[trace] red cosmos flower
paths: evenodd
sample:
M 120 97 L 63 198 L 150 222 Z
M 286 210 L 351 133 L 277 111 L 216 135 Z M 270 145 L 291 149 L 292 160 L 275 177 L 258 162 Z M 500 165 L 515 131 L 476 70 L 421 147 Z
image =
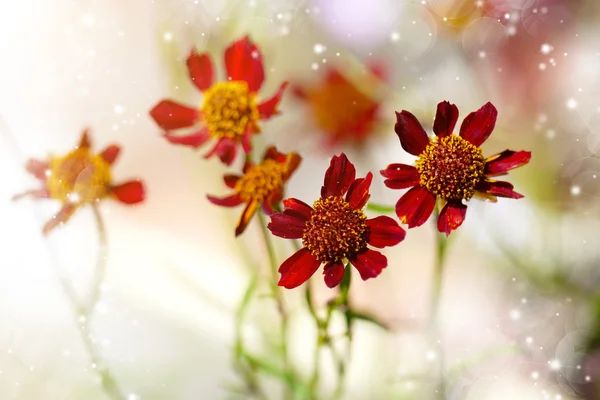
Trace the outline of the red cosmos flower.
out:
M 369 245 L 379 248 L 396 245 L 404 239 L 405 231 L 391 218 L 384 216 L 368 219 L 362 210 L 370 197 L 369 190 L 372 179 L 372 172 L 368 173 L 365 178 L 355 179 L 355 168 L 343 153 L 339 156 L 334 156 L 326 173 L 320 199 L 315 202 L 312 207 L 297 199 L 290 198 L 283 201 L 284 207 L 283 212 L 272 214 L 268 229 L 276 236 L 288 239 L 302 239 L 303 247 L 284 262 L 279 269 L 281 276 L 278 284 L 289 289 L 297 287 L 309 279 L 324 262 L 324 280 L 329 288 L 339 285 L 344 275 L 344 263 L 348 261 L 358 270 L 363 280 L 378 276 L 387 265 L 387 258 L 380 253 L 367 247 Z
M 495 125 L 497 114 L 496 108 L 489 102 L 475 112 L 470 113 L 462 122 L 459 136 L 452 133 L 458 118 L 458 108 L 453 104 L 445 101 L 438 104 L 433 129 L 436 136 L 430 140 L 415 116 L 406 110 L 396 114 L 397 118 L 395 129 L 404 150 L 418 157 L 415 167 L 403 164 L 392 164 L 380 173 L 386 178 L 385 185 L 393 189 L 412 188 L 400 198 L 396 205 L 396 213 L 402 222 L 407 224 L 411 228 L 422 225 L 432 213 L 438 197 L 445 204 L 440 213 L 437 223 L 438 230 L 448 235 L 461 225 L 466 215 L 467 206 L 462 203 L 463 199 L 467 201 L 476 196 L 496 202 L 498 196 L 517 199 L 524 197 L 513 190 L 513 185 L 507 182 L 491 179 L 496 176 L 505 175 L 508 171 L 528 163 L 531 157 L 531 152 L 507 150 L 485 159 L 479 146 L 491 135 Z
M 294 94 L 308 105 L 313 118 L 318 128 L 327 135 L 326 144 L 332 147 L 342 142 L 352 142 L 358 145 L 363 144 L 373 132 L 379 120 L 378 113 L 380 106 L 380 101 L 375 97 L 373 81 L 382 79 L 382 71 L 380 66 L 372 66 L 366 75 L 362 76 L 358 81 L 352 81 L 347 78 L 336 68 L 330 68 L 326 71 L 323 82 L 312 87 L 304 87 L 300 86 L 294 87 Z
M 264 80 L 264 71 L 261 53 L 256 45 L 250 41 L 249 37 L 245 36 L 228 47 L 225 52 L 225 65 L 228 79 L 224 82 L 214 82 L 214 68 L 210 57 L 207 53 L 199 54 L 193 49 L 187 59 L 187 65 L 190 77 L 197 88 L 203 92 L 204 97 L 200 108 L 191 108 L 170 100 L 162 100 L 149 113 L 159 126 L 165 130 L 164 136 L 169 142 L 198 148 L 211 138 L 216 140 L 215 146 L 205 157 L 216 155 L 229 166 L 234 160 L 239 142 L 246 154 L 251 151 L 251 136 L 260 132 L 258 120 L 267 119 L 278 113 L 277 108 L 288 82 L 283 83 L 273 97 L 261 103 L 256 102 L 256 94 Z M 191 127 L 201 125 L 190 134 L 179 136 L 170 131 L 177 129 Z
M 31 190 L 15 196 L 14 200 L 30 195 L 36 198 L 49 198 L 58 200 L 62 202 L 62 209 L 43 227 L 43 233 L 47 234 L 59 224 L 67 222 L 78 208 L 87 204 L 93 204 L 102 199 L 110 197 L 126 204 L 135 204 L 144 200 L 144 187 L 140 181 L 134 180 L 117 185 L 113 185 L 111 167 L 116 160 L 120 152 L 120 147 L 116 145 L 107 146 L 100 154 L 92 154 L 91 149 L 91 142 L 87 130 L 84 130 L 78 145 L 74 150 L 63 156 L 51 156 L 48 162 L 34 159 L 27 160 L 26 170 L 43 183 L 43 188 Z
M 224 175 L 224 181 L 227 186 L 234 189 L 235 193 L 225 198 L 218 198 L 207 194 L 208 199 L 214 204 L 227 207 L 235 207 L 245 202 L 246 206 L 236 225 L 235 236 L 239 235 L 243 232 L 260 205 L 262 205 L 264 211 L 268 216 L 274 212 L 273 208 L 278 208 L 283 196 L 284 185 L 301 162 L 301 157 L 296 153 L 283 154 L 278 151 L 274 145 L 266 150 L 263 160 L 260 164 L 254 165 L 247 161 L 243 169 L 244 175 Z

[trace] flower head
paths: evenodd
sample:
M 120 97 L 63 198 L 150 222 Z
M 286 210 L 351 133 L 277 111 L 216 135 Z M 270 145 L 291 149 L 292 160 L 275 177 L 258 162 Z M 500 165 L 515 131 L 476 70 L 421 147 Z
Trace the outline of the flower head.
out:
M 381 68 L 375 65 L 357 80 L 351 80 L 345 76 L 337 68 L 328 68 L 322 82 L 311 87 L 298 86 L 294 88 L 294 94 L 308 105 L 312 118 L 317 126 L 326 136 L 326 145 L 334 146 L 340 143 L 353 143 L 359 145 L 363 144 L 371 135 L 375 131 L 376 125 L 379 121 L 378 114 L 380 107 L 380 102 L 373 90 L 375 81 L 379 81 L 381 77 Z
M 223 198 L 218 198 L 210 195 L 206 197 L 214 204 L 229 207 L 233 207 L 243 204 L 247 204 L 238 221 L 235 232 L 236 236 L 241 235 L 260 205 L 267 215 L 273 214 L 275 208 L 278 208 L 283 196 L 284 185 L 301 162 L 301 157 L 296 153 L 283 154 L 278 151 L 275 146 L 271 146 L 266 151 L 261 163 L 255 165 L 250 162 L 245 163 L 243 176 L 235 175 L 225 175 L 224 180 L 226 185 L 234 190 L 234 194 Z
M 384 216 L 368 219 L 362 210 L 370 197 L 369 190 L 372 179 L 372 173 L 368 173 L 365 178 L 355 179 L 355 168 L 343 153 L 339 156 L 334 156 L 326 173 L 320 197 L 312 207 L 298 199 L 290 198 L 283 201 L 284 207 L 283 212 L 273 214 L 268 227 L 274 235 L 288 239 L 301 239 L 303 247 L 284 262 L 279 269 L 281 276 L 279 285 L 288 288 L 297 287 L 309 279 L 321 264 L 325 264 L 323 273 L 326 284 L 330 287 L 339 286 L 344 274 L 344 263 L 349 262 L 358 270 L 363 280 L 378 276 L 387 265 L 387 258 L 377 251 L 370 249 L 368 245 L 380 248 L 396 245 L 404 239 L 405 231 L 391 218 Z
M 213 62 L 207 53 L 199 54 L 193 49 L 187 59 L 187 67 L 191 80 L 204 95 L 202 102 L 199 107 L 189 107 L 170 100 L 162 100 L 150 111 L 150 115 L 161 128 L 165 130 L 164 137 L 171 143 L 198 148 L 212 138 L 216 142 L 213 148 L 205 157 L 216 155 L 229 166 L 234 161 L 240 144 L 245 152 L 249 153 L 251 149 L 251 136 L 260 132 L 258 120 L 267 119 L 278 113 L 277 108 L 288 82 L 281 85 L 275 95 L 263 102 L 257 101 L 257 93 L 264 81 L 264 69 L 260 49 L 246 36 L 232 44 L 225 52 L 225 63 L 227 80 L 215 83 Z M 191 134 L 174 135 L 173 130 L 195 127 Z
M 414 167 L 403 164 L 392 164 L 380 173 L 387 179 L 383 182 L 390 188 L 395 189 L 412 188 L 396 203 L 396 213 L 402 222 L 407 224 L 411 228 L 422 225 L 432 213 L 438 198 L 444 203 L 437 222 L 438 230 L 448 235 L 461 225 L 466 215 L 467 206 L 461 201 L 467 201 L 476 196 L 496 202 L 497 197 L 522 198 L 523 196 L 513 190 L 513 185 L 507 182 L 493 179 L 493 177 L 506 174 L 510 170 L 526 164 L 530 161 L 531 153 L 527 151 L 517 151 L 507 150 L 486 159 L 480 147 L 493 131 L 497 115 L 497 109 L 489 102 L 475 112 L 470 113 L 464 120 L 461 126 L 459 135 L 452 135 L 458 118 L 458 108 L 453 104 L 445 101 L 438 104 L 433 130 L 436 136 L 430 139 L 415 116 L 406 110 L 396 114 L 397 118 L 395 130 L 405 151 L 418 157 Z
M 28 191 L 13 197 L 15 200 L 25 196 L 32 196 L 36 198 L 48 198 L 58 200 L 62 203 L 62 208 L 43 228 L 44 234 L 48 234 L 52 229 L 68 220 L 78 208 L 87 204 L 93 204 L 107 197 L 114 198 L 123 203 L 130 204 L 138 203 L 144 200 L 144 187 L 140 181 L 134 180 L 113 186 L 111 166 L 116 160 L 120 152 L 120 146 L 110 145 L 97 155 L 91 151 L 91 141 L 87 130 L 82 133 L 79 144 L 74 150 L 62 156 L 51 156 L 47 162 L 34 159 L 27 160 L 26 170 L 43 183 L 43 188 Z

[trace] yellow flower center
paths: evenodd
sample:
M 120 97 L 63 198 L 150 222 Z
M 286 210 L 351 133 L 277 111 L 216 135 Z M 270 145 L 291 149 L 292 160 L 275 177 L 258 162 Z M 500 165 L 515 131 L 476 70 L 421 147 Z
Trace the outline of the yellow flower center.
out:
M 79 148 L 62 157 L 53 157 L 50 161 L 50 171 L 47 177 L 46 184 L 51 198 L 60 200 L 64 203 L 90 203 L 107 196 L 111 180 L 111 175 L 110 166 L 101 156 L 90 154 L 88 149 Z
M 365 215 L 362 210 L 353 209 L 343 198 L 335 196 L 330 196 L 324 199 L 317 200 L 313 205 L 313 211 L 304 231 L 302 239 L 303 244 L 319 262 L 340 262 L 355 255 L 366 247 L 369 233 Z
M 253 201 L 261 203 L 269 197 L 274 191 L 279 190 L 283 187 L 285 170 L 286 166 L 274 160 L 268 159 L 261 163 L 250 168 L 236 184 L 234 189 L 239 195 L 243 201 L 247 203 Z
M 204 92 L 204 98 L 201 110 L 202 111 L 204 120 L 209 129 L 211 136 L 218 139 L 225 137 L 232 138 L 241 138 L 249 127 L 256 130 L 256 121 L 260 118 L 255 98 L 255 93 L 249 91 L 248 84 L 243 81 L 231 81 L 229 82 L 217 82 Z
M 420 184 L 435 195 L 445 199 L 455 200 L 464 199 L 469 200 L 474 194 L 474 188 L 483 176 L 485 161 L 481 149 L 457 135 L 451 135 L 441 138 L 435 137 L 421 154 L 416 162 L 416 167 L 420 174 Z

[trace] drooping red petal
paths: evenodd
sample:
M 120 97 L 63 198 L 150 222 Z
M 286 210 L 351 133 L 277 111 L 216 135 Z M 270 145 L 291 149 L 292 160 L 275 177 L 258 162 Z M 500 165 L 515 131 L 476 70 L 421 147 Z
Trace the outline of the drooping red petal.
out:
M 301 214 L 292 210 L 287 209 L 282 212 L 270 215 L 271 221 L 267 226 L 273 235 L 287 239 L 298 239 L 302 237 L 306 226 L 306 220 L 303 219 Z
M 163 133 L 163 137 L 168 141 L 173 144 L 187 146 L 197 148 L 201 146 L 205 143 L 210 139 L 210 134 L 208 128 L 204 127 L 197 131 L 187 135 L 177 135 L 172 133 L 168 131 Z
M 287 156 L 287 166 L 286 170 L 284 174 L 284 179 L 286 182 L 289 178 L 298 167 L 301 163 L 302 159 L 300 155 L 296 153 L 289 153 Z
M 488 102 L 478 110 L 469 114 L 463 121 L 460 130 L 460 136 L 464 139 L 479 147 L 480 145 L 484 143 L 491 134 L 495 126 L 497 115 L 497 111 L 492 103 Z
M 189 55 L 186 62 L 190 78 L 199 90 L 204 91 L 208 89 L 213 84 L 214 78 L 214 74 L 213 65 L 209 55 L 205 53 L 199 55 L 194 48 Z
M 380 248 L 391 246 L 394 246 L 404 240 L 406 234 L 405 230 L 401 228 L 395 220 L 387 216 L 379 216 L 375 218 L 367 220 L 366 223 L 369 228 L 369 235 L 368 244 L 375 247 Z
M 420 226 L 429 218 L 435 206 L 436 201 L 436 197 L 426 189 L 420 186 L 415 186 L 402 196 L 396 204 L 396 213 L 402 223 L 407 224 L 409 228 Z
M 486 161 L 484 172 L 485 176 L 494 176 L 501 175 L 513 169 L 526 164 L 531 160 L 531 152 L 527 151 L 520 151 L 516 152 L 511 150 L 505 150 L 503 152 L 490 157 Z
M 367 249 L 358 255 L 350 261 L 359 272 L 362 279 L 365 280 L 378 276 L 387 265 L 387 258 L 379 252 L 369 249 Z
M 61 224 L 66 223 L 74 213 L 77 209 L 76 205 L 72 204 L 65 204 L 61 209 L 51 220 L 47 222 L 43 228 L 43 234 L 45 235 L 49 234 L 52 230 Z
M 294 288 L 305 282 L 311 277 L 321 264 L 307 249 L 302 248 L 282 263 L 279 269 L 281 276 L 278 285 L 290 289 Z
M 25 167 L 27 171 L 39 180 L 45 181 L 47 177 L 46 174 L 50 167 L 48 162 L 38 160 L 34 159 L 29 159 L 26 163 Z
M 510 182 L 491 180 L 482 180 L 475 186 L 475 190 L 481 192 L 495 196 L 508 198 L 519 199 L 524 197 L 523 195 L 513 190 L 514 186 Z
M 459 114 L 457 106 L 448 102 L 449 101 L 445 101 L 438 104 L 435 118 L 433 128 L 434 133 L 439 137 L 443 137 L 448 136 L 452 134 L 458 118 Z
M 261 119 L 268 119 L 277 114 L 278 114 L 277 108 L 280 102 L 284 92 L 289 82 L 283 82 L 280 86 L 276 93 L 269 99 L 261 103 L 258 107 L 258 109 Z
M 254 201 L 250 201 L 247 205 L 241 215 L 237 223 L 235 233 L 236 237 L 240 235 L 246 228 L 253 215 L 254 215 L 260 204 Z
M 332 195 L 337 196 L 342 196 L 349 188 L 352 182 L 354 181 L 356 172 L 354 165 L 350 162 L 344 153 L 341 153 L 340 156 L 333 156 L 331 160 L 330 165 L 326 172 L 323 185 L 321 191 L 321 196 L 325 198 Z
M 312 207 L 302 201 L 298 199 L 293 198 L 289 198 L 282 201 L 286 211 L 293 212 L 293 215 L 296 215 L 305 222 L 309 220 L 313 211 Z
M 192 126 L 197 122 L 199 114 L 197 109 L 188 107 L 170 100 L 163 100 L 150 110 L 150 115 L 159 126 L 166 130 L 178 129 Z
M 229 79 L 234 81 L 238 80 L 247 81 L 250 91 L 255 92 L 259 90 L 264 80 L 264 70 L 263 66 L 262 55 L 257 46 L 250 40 L 247 35 L 232 44 L 225 52 L 225 62 L 227 74 Z
M 438 218 L 437 225 L 438 231 L 444 233 L 448 236 L 451 232 L 459 227 L 463 222 L 465 218 L 467 210 L 467 206 L 465 205 L 460 201 L 449 201 L 442 209 Z
M 252 145 L 251 141 L 252 135 L 252 131 L 249 126 L 248 128 L 247 126 L 246 130 L 243 135 L 241 141 L 242 147 L 245 153 L 248 154 L 252 151 Z
M 370 172 L 368 172 L 365 178 L 360 178 L 355 180 L 351 185 L 346 196 L 346 200 L 352 208 L 357 209 L 361 209 L 365 206 L 367 202 L 370 197 L 369 190 L 372 180 L 373 174 Z
M 336 263 L 328 262 L 324 267 L 323 273 L 325 282 L 328 287 L 332 288 L 339 285 L 344 275 L 344 265 L 341 263 Z
M 112 165 L 116 160 L 119 154 L 121 149 L 118 145 L 111 145 L 107 147 L 100 153 L 100 157 L 104 159 L 109 165 Z
M 225 175 L 224 176 L 224 181 L 227 187 L 231 188 L 233 189 L 241 177 L 238 175 L 231 174 L 227 174 Z
M 207 195 L 207 199 L 212 203 L 216 205 L 227 207 L 234 207 L 238 206 L 244 202 L 237 193 L 223 198 L 217 197 L 211 195 Z
M 126 204 L 134 204 L 139 203 L 143 201 L 145 197 L 145 190 L 143 184 L 139 181 L 135 180 L 133 181 L 129 181 L 119 185 L 111 187 L 111 194 L 119 201 Z
M 82 135 L 79 142 L 77 147 L 83 149 L 87 149 L 91 148 L 91 138 L 89 132 L 89 128 L 88 130 L 87 128 L 83 130 Z
M 220 159 L 224 163 L 228 166 L 232 164 L 235 159 L 237 152 L 237 142 L 231 138 L 225 137 L 220 139 L 211 151 L 203 157 L 207 159 L 211 157 L 216 154 Z
M 396 112 L 397 121 L 395 125 L 395 131 L 399 138 L 403 149 L 409 153 L 416 156 L 420 155 L 425 149 L 429 142 L 429 139 L 425 131 L 415 116 L 409 112 L 404 110 L 400 113 Z
M 35 189 L 26 191 L 15 195 L 10 199 L 14 201 L 21 199 L 21 198 L 30 196 L 37 199 L 47 198 L 51 197 L 47 189 L 43 188 L 44 189 Z
M 391 189 L 402 189 L 419 185 L 420 179 L 420 175 L 417 169 L 413 166 L 402 164 L 390 164 L 386 169 L 380 171 L 381 175 L 387 179 L 384 180 L 384 184 Z

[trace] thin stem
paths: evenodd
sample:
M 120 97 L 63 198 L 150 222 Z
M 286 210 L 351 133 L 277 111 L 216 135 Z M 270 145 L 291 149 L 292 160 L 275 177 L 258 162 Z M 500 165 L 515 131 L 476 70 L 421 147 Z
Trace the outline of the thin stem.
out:
M 448 242 L 445 235 L 435 230 L 436 243 L 436 256 L 433 274 L 430 307 L 430 313 L 429 317 L 432 343 L 437 349 L 438 356 L 439 378 L 437 391 L 440 399 L 444 400 L 445 396 L 444 361 L 443 347 L 441 344 L 441 331 L 439 317 L 439 310 L 442 288 L 444 267 L 447 251 Z M 436 204 L 433 221 L 436 223 L 439 215 L 439 205 Z
M 106 270 L 108 255 L 108 249 L 106 228 L 102 217 L 99 211 L 98 206 L 94 204 L 91 208 L 96 222 L 99 240 L 98 254 L 96 267 L 94 271 L 94 275 L 86 308 L 87 314 L 91 314 L 99 299 L 100 295 L 100 291 Z
M 393 206 L 383 205 L 371 202 L 368 202 L 368 203 L 366 207 L 367 210 L 376 212 L 381 213 L 387 213 L 387 214 L 396 212 L 395 211 L 395 207 Z

